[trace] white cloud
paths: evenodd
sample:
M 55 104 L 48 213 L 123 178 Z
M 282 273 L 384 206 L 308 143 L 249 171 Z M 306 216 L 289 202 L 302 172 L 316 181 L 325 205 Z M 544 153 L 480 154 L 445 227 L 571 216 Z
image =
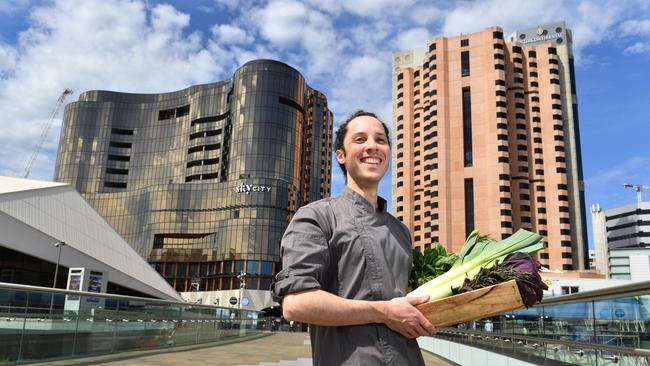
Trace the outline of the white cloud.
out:
M 226 24 L 220 24 L 212 27 L 212 32 L 215 37 L 220 44 L 242 44 L 249 43 L 253 42 L 253 37 L 248 34 L 245 30 L 237 26 Z
M 446 14 L 445 10 L 441 9 L 433 4 L 427 3 L 415 5 L 408 10 L 409 18 L 410 16 L 411 21 L 420 26 L 427 25 L 436 22 L 444 20 Z
M 395 51 L 400 50 L 406 50 L 410 49 L 426 47 L 427 43 L 432 37 L 427 29 L 422 27 L 414 28 L 399 33 L 393 42 Z
M 650 53 L 650 43 L 648 42 L 637 42 L 634 44 L 624 49 L 623 53 L 626 55 L 633 55 L 646 53 Z
M 622 33 L 625 35 L 645 35 L 650 34 L 650 19 L 645 19 L 643 20 L 630 20 L 622 22 L 621 27 Z
M 529 0 L 524 2 L 516 0 L 486 0 L 488 1 L 463 2 L 458 6 L 449 10 L 441 30 L 444 36 L 453 36 L 465 33 L 477 32 L 491 26 L 500 26 L 507 32 L 517 29 L 530 27 L 538 24 L 560 20 L 563 13 L 562 3 L 558 1 Z
M 267 6 L 256 11 L 254 17 L 259 19 L 259 25 L 262 36 L 272 43 L 282 47 L 287 47 L 299 45 L 302 39 L 304 30 L 308 23 L 309 13 L 307 8 L 302 3 L 292 0 L 275 0 L 270 2 Z
M 341 3 L 344 9 L 356 15 L 375 18 L 379 18 L 388 16 L 395 16 L 402 10 L 407 8 L 413 4 L 413 0 L 403 0 L 399 1 L 389 0 L 360 0 L 350 1 L 342 0 Z
M 12 74 L 16 67 L 18 59 L 18 53 L 14 47 L 7 45 L 0 44 L 0 80 L 7 78 Z
M 87 90 L 98 89 L 138 92 L 160 92 L 180 89 L 192 84 L 212 81 L 224 73 L 224 67 L 232 62 L 230 55 L 219 53 L 219 47 L 203 47 L 201 34 L 197 32 L 185 34 L 191 17 L 168 5 L 158 5 L 148 10 L 142 1 L 109 0 L 80 2 L 62 0 L 32 9 L 29 28 L 20 34 L 18 44 L 14 46 L 3 45 L 1 53 L 12 56 L 3 60 L 2 67 L 5 78 L 0 79 L 0 113 L 3 117 L 3 133 L 0 138 L 3 148 L 0 152 L 0 175 L 18 175 L 22 172 L 60 92 L 67 87 L 79 92 Z M 31 177 L 50 179 L 53 173 L 60 121 L 57 120 L 37 161 Z
M 624 183 L 630 183 L 635 184 L 647 181 L 650 176 L 650 156 L 639 155 L 631 157 L 619 164 L 597 172 L 594 176 L 587 178 L 585 181 L 587 188 L 598 188 L 620 186 Z

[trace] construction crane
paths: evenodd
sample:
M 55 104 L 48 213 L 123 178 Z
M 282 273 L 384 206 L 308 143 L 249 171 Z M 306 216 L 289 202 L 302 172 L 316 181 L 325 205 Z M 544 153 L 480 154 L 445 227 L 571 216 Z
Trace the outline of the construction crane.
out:
M 48 133 L 57 115 L 59 110 L 63 103 L 66 96 L 73 93 L 73 91 L 66 88 L 61 94 L 58 99 L 54 108 L 41 134 L 37 144 L 34 152 L 33 152 L 25 169 L 23 175 L 24 178 L 28 178 L 31 171 L 34 163 L 37 157 L 45 142 Z
M 642 190 L 646 190 L 650 189 L 650 186 L 645 186 L 638 184 L 634 184 L 624 183 L 624 188 L 634 188 L 636 192 L 638 204 L 642 202 Z

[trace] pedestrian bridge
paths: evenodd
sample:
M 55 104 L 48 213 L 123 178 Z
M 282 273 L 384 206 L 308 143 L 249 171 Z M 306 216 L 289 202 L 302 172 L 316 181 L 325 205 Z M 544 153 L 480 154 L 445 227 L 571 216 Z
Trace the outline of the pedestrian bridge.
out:
M 0 365 L 47 363 L 51 365 L 91 364 L 98 363 L 114 365 L 192 365 L 203 364 L 242 366 L 311 365 L 311 355 L 308 334 L 303 332 L 271 331 L 257 312 L 236 309 L 121 296 L 84 293 L 2 283 L 0 291 Z M 570 365 L 650 365 L 650 281 L 636 284 L 545 299 L 540 305 L 440 330 L 435 336 L 418 338 L 427 365 Z

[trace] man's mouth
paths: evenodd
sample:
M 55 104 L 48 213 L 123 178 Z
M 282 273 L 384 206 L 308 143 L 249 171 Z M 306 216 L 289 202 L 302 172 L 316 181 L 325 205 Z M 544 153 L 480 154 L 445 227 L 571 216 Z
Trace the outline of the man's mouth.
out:
M 377 165 L 381 164 L 382 160 L 381 158 L 375 157 L 363 157 L 365 158 L 361 158 L 361 162 L 367 164 Z

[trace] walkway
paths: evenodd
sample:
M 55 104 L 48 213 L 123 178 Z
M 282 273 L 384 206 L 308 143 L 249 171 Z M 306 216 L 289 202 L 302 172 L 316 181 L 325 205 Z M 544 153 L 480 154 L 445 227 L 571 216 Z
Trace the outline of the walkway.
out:
M 306 333 L 291 333 L 281 332 L 248 341 L 184 351 L 154 354 L 117 361 L 94 364 L 117 366 L 190 366 L 204 365 L 239 366 L 311 366 L 311 352 L 309 338 Z M 427 366 L 443 366 L 451 364 L 427 352 L 422 352 Z

